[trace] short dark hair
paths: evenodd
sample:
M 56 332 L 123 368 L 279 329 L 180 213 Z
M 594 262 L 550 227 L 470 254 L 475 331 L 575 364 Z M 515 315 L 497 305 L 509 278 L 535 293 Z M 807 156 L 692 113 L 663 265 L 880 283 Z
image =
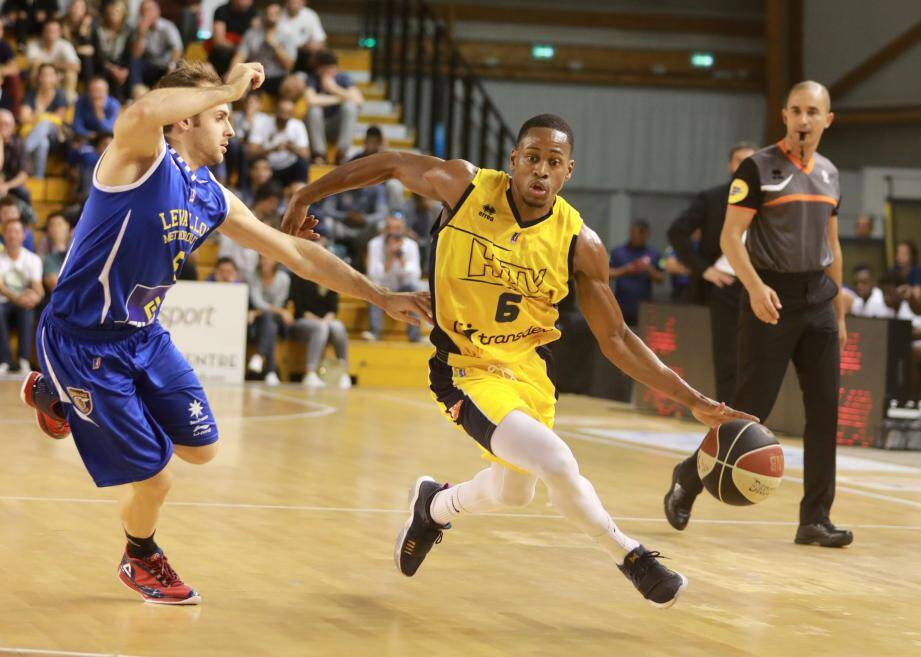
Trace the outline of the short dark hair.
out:
M 155 85 L 154 89 L 180 87 L 220 86 L 223 81 L 209 62 L 192 62 L 182 60 L 173 71 L 163 76 Z
M 862 271 L 866 271 L 872 274 L 871 268 L 868 264 L 862 263 L 854 266 L 852 270 L 852 275 L 855 276 Z
M 47 227 L 51 220 L 57 217 L 64 219 L 69 224 L 67 217 L 63 211 L 64 210 L 56 210 L 49 213 L 46 218 L 45 225 Z
M 888 286 L 893 286 L 897 287 L 905 283 L 903 277 L 895 271 L 890 270 L 883 273 L 878 279 L 877 284 L 879 287 Z
M 253 205 L 269 198 L 275 197 L 279 199 L 283 198 L 284 194 L 280 184 L 274 181 L 267 181 L 264 185 L 260 186 L 255 192 L 253 200 Z
M 229 264 L 233 266 L 236 271 L 237 268 L 236 263 L 231 257 L 223 256 L 218 258 L 215 264 L 215 270 L 223 264 Z
M 559 131 L 564 133 L 571 148 L 571 153 L 574 148 L 574 136 L 571 126 L 562 118 L 553 114 L 539 114 L 529 119 L 523 123 L 518 133 L 516 144 L 519 144 L 531 128 L 548 128 Z
M 375 125 L 372 125 L 368 127 L 365 135 L 365 139 L 374 138 L 378 139 L 383 140 L 383 134 L 381 128 Z
M 14 206 L 20 208 L 18 200 L 13 196 L 8 194 L 0 198 L 0 207 Z
M 743 150 L 751 150 L 755 151 L 759 150 L 759 146 L 752 142 L 743 140 L 735 143 L 729 151 L 728 160 L 731 161 L 734 156 L 738 151 Z
M 337 66 L 339 62 L 337 55 L 331 50 L 325 49 L 315 54 L 314 63 L 315 67 L 330 66 Z
M 639 228 L 649 232 L 650 228 L 650 224 L 646 219 L 642 218 L 637 218 L 639 219 L 634 219 L 631 223 L 631 228 Z

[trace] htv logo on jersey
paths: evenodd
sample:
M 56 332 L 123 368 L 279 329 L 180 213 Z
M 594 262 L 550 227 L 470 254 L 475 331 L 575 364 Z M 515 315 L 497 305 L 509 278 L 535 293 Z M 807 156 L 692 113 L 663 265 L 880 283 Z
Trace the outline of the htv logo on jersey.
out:
M 468 277 L 473 280 L 480 279 L 492 279 L 512 289 L 520 291 L 529 296 L 534 296 L 539 293 L 547 271 L 546 268 L 536 271 L 531 268 L 499 259 L 490 243 L 474 238 L 471 243 L 471 249 L 468 268 Z

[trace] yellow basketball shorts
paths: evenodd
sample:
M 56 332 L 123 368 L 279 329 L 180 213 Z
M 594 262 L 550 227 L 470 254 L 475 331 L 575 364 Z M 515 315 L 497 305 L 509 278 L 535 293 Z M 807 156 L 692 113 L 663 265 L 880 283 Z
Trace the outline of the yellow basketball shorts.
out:
M 453 366 L 448 364 L 446 354 L 439 352 L 429 362 L 431 391 L 435 400 L 453 422 L 475 440 L 486 453 L 488 458 L 518 470 L 495 456 L 491 448 L 491 438 L 497 426 L 511 411 L 522 411 L 548 427 L 553 428 L 557 394 L 552 379 L 552 364 L 548 348 L 541 347 L 524 360 L 513 364 L 499 365 L 485 363 L 473 358 L 450 356 Z

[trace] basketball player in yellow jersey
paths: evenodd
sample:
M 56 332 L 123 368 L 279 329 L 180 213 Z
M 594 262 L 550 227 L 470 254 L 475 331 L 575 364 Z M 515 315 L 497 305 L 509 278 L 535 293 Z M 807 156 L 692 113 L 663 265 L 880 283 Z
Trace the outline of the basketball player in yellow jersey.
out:
M 435 326 L 431 337 L 437 351 L 430 362 L 431 391 L 447 415 L 479 444 L 493 463 L 470 480 L 455 486 L 437 484 L 431 477 L 419 477 L 412 489 L 410 515 L 395 544 L 395 560 L 402 573 L 411 577 L 455 516 L 529 504 L 539 478 L 547 486 L 552 503 L 567 519 L 596 540 L 648 601 L 659 607 L 669 607 L 687 584 L 685 577 L 662 566 L 657 556 L 619 530 L 563 440 L 553 432 L 555 389 L 546 345 L 559 337 L 556 305 L 566 296 L 570 279 L 575 280 L 579 305 L 606 358 L 632 377 L 690 408 L 697 419 L 711 427 L 734 418 L 754 419 L 703 396 L 663 364 L 626 325 L 608 283 L 608 255 L 602 242 L 558 192 L 573 173 L 573 134 L 565 120 L 552 115 L 539 115 L 523 124 L 510 160 L 510 173 L 477 168 L 468 162 L 404 153 L 384 153 L 349 162 L 298 192 L 286 212 L 284 229 L 297 234 L 311 204 L 332 194 L 397 178 L 411 191 L 441 201 L 445 208 L 434 230 L 430 282 Z

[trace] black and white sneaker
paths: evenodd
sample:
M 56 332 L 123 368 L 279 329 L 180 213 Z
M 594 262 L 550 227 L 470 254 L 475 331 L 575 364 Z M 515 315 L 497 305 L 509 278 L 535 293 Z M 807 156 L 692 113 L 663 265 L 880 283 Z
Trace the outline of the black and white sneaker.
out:
M 449 485 L 436 483 L 429 475 L 418 478 L 410 490 L 410 514 L 396 540 L 394 551 L 394 557 L 397 567 L 405 576 L 410 577 L 414 575 L 431 549 L 433 545 L 441 542 L 444 530 L 450 529 L 451 524 L 441 525 L 432 520 L 429 511 L 429 506 L 435 494 Z
M 687 587 L 688 582 L 685 576 L 667 568 L 656 559 L 661 556 L 659 552 L 651 552 L 641 545 L 627 554 L 623 565 L 617 566 L 651 605 L 661 608 L 667 608 L 673 605 L 682 591 Z

